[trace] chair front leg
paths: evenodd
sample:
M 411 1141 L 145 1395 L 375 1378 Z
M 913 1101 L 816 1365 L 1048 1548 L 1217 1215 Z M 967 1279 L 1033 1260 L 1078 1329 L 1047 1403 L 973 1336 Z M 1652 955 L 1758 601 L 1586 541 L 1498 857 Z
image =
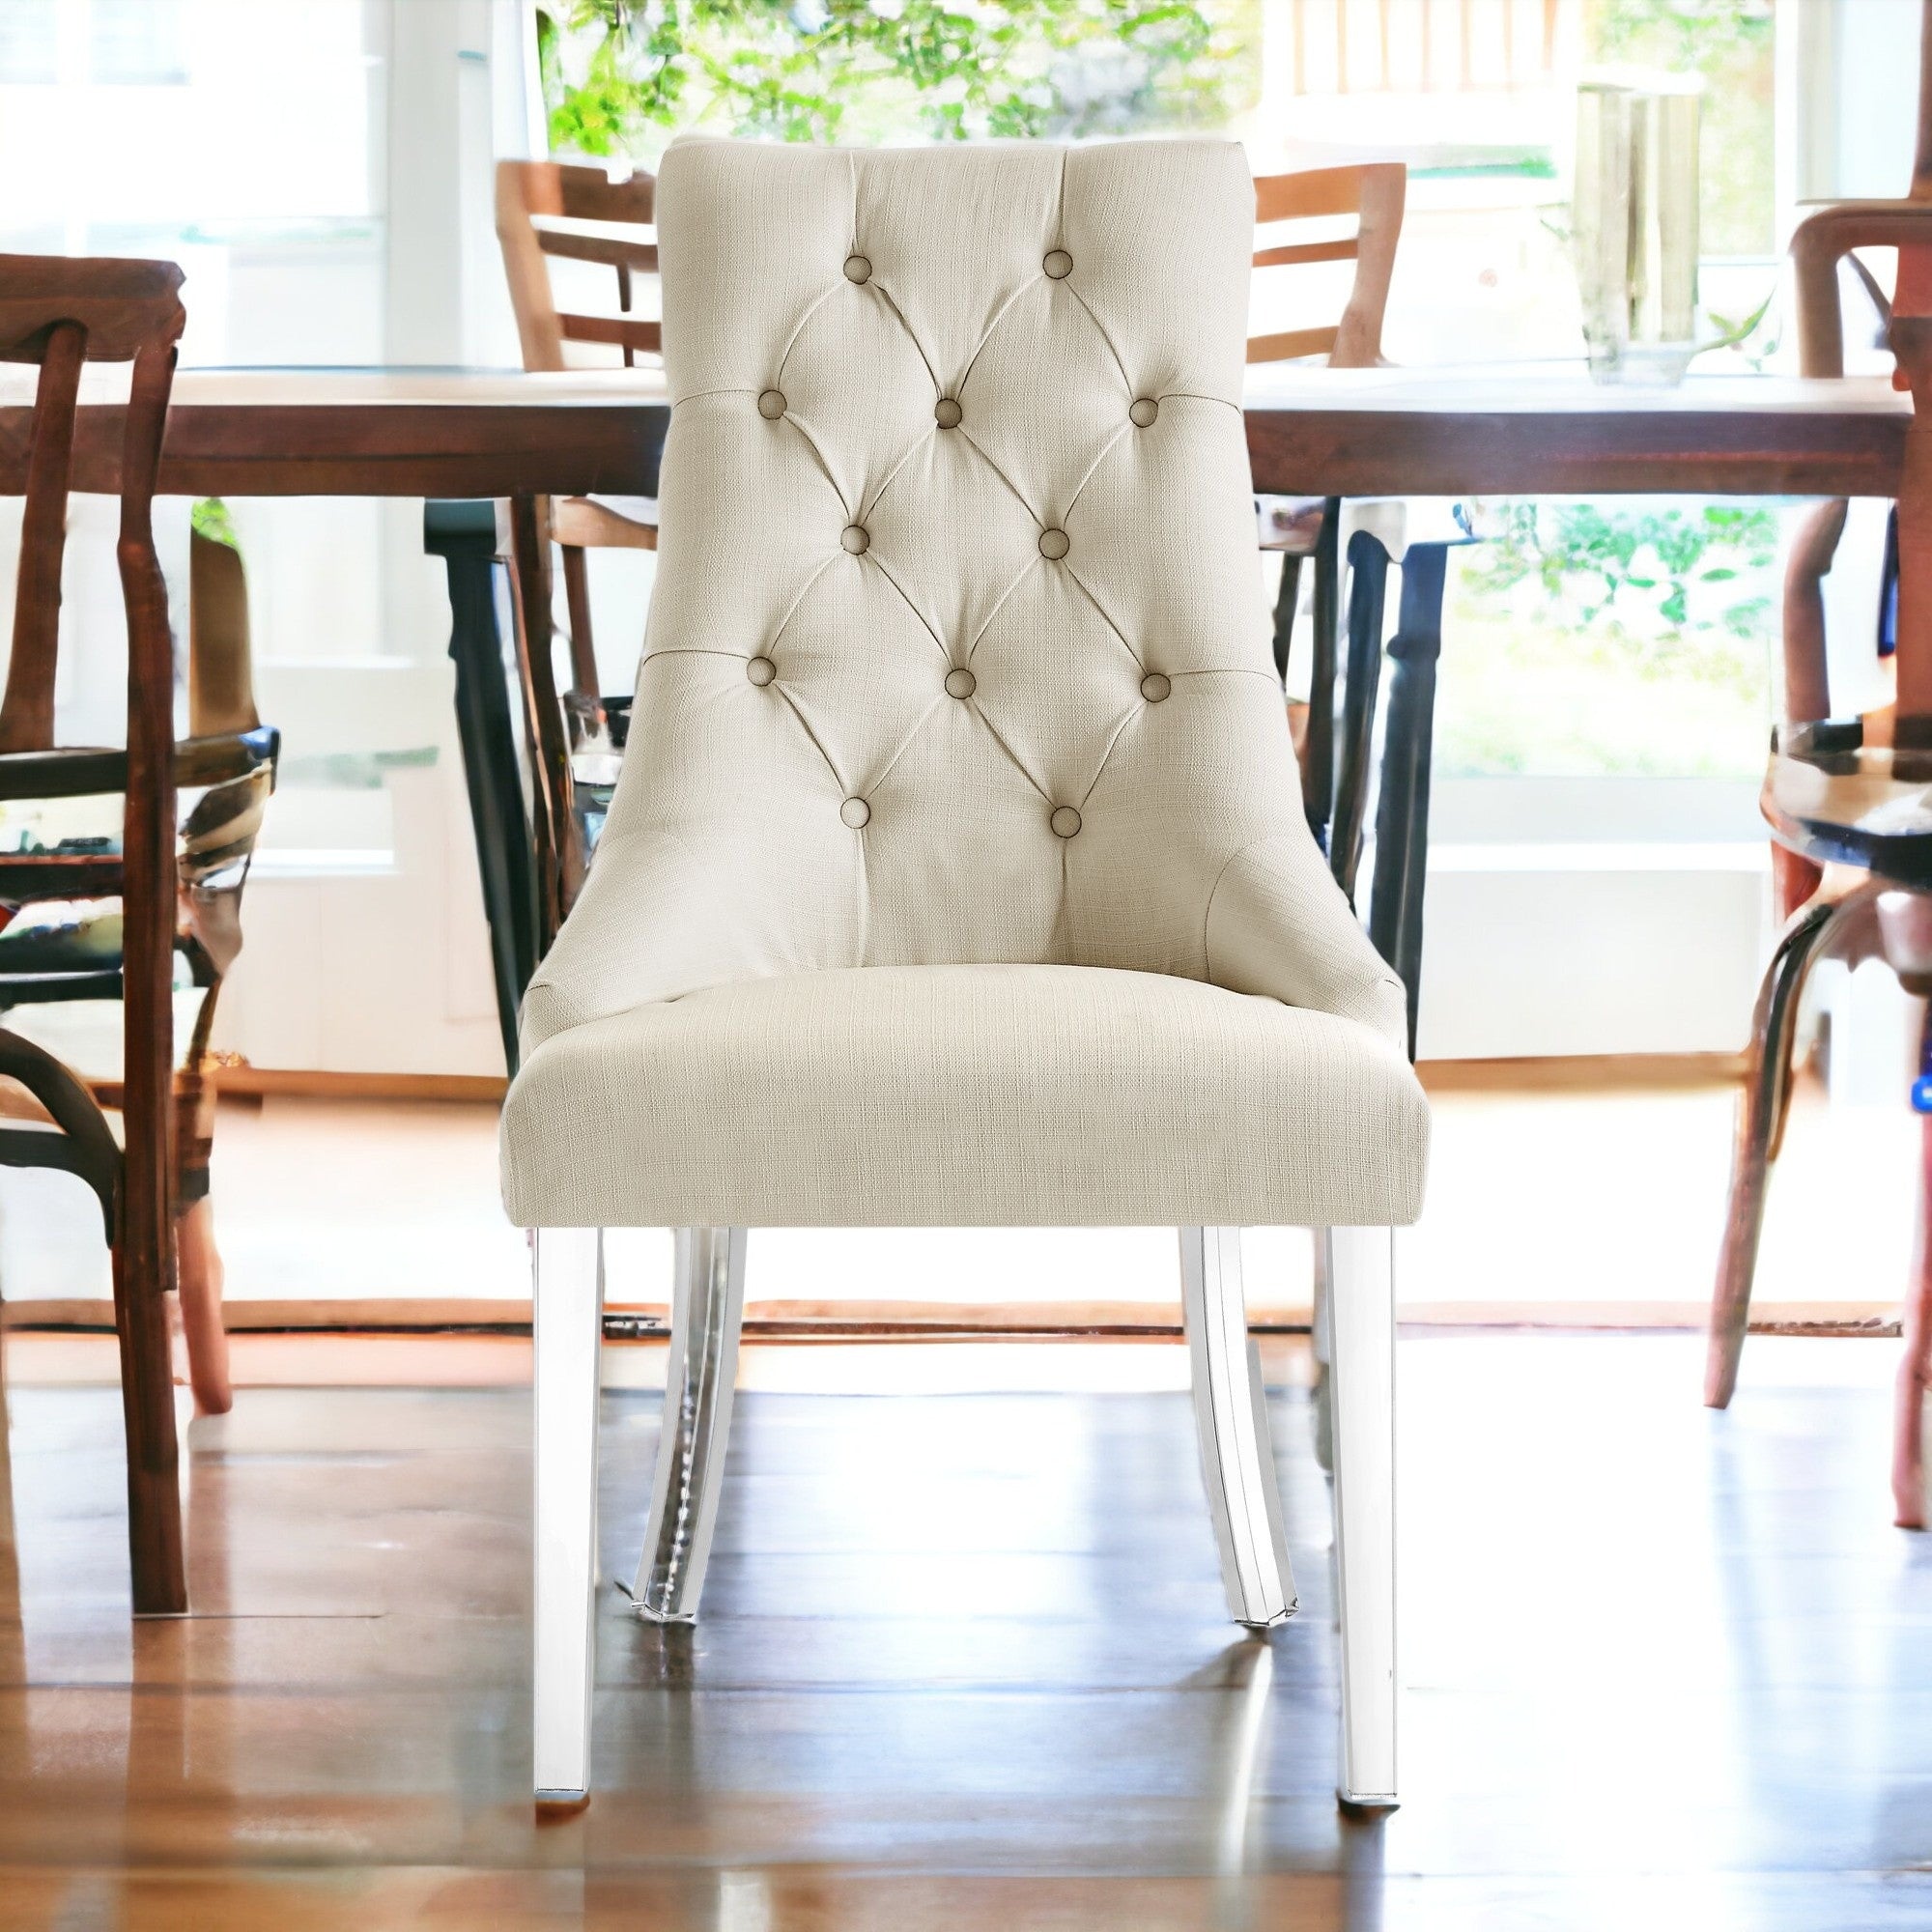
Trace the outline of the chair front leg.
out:
M 1707 1406 L 1725 1408 L 1734 1393 L 1746 1336 L 1771 1169 L 1777 1149 L 1792 1082 L 1792 1060 L 1802 995 L 1807 974 L 1839 919 L 1841 907 L 1820 897 L 1805 905 L 1786 923 L 1761 983 L 1754 1014 L 1750 1070 L 1739 1109 L 1726 1218 L 1719 1258 L 1708 1331 L 1704 1400 Z
M 534 1787 L 539 1812 L 576 1809 L 587 1802 L 591 1699 L 594 1678 L 597 1448 L 603 1285 L 602 1235 L 597 1229 L 544 1229 L 535 1236 L 533 1294 L 535 1483 L 534 1538 Z
M 1388 1809 L 1396 1804 L 1395 1493 L 1394 1489 L 1394 1323 L 1392 1235 L 1386 1228 L 1341 1228 L 1328 1231 L 1334 1450 L 1335 1565 L 1342 1659 L 1342 1749 L 1338 1796 L 1346 1805 Z
M 1378 950 L 1404 980 L 1406 996 L 1409 1058 L 1416 1058 L 1436 669 L 1440 652 L 1447 545 L 1437 542 L 1410 544 L 1402 563 L 1402 593 L 1398 630 L 1386 646 L 1390 682 L 1377 814 L 1376 858 L 1370 898 L 1369 931 Z
M 743 1228 L 689 1228 L 676 1231 L 672 1328 L 660 1443 L 645 1540 L 633 1594 L 639 1615 L 655 1622 L 695 1623 L 709 1556 L 728 1439 L 743 1307 L 747 1231 Z
M 1251 1628 L 1264 1628 L 1288 1619 L 1297 1605 L 1269 1436 L 1259 1354 L 1248 1335 L 1239 1256 L 1239 1229 L 1224 1227 L 1183 1227 L 1179 1232 L 1183 1314 L 1190 1349 L 1194 1404 L 1202 1464 L 1231 1617 Z

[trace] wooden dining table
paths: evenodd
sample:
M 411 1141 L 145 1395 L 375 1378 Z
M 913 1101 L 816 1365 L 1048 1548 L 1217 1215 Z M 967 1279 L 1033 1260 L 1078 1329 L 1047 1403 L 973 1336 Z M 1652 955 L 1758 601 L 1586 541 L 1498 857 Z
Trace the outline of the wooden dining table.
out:
M 538 801 L 535 866 L 525 879 L 499 827 L 486 840 L 480 830 L 519 782 L 505 753 L 493 601 L 486 580 L 496 554 L 487 502 L 508 502 L 518 616 L 526 633 L 550 624 L 549 554 L 536 507 L 546 497 L 654 496 L 669 410 L 661 368 L 554 373 L 414 368 L 185 369 L 176 378 L 158 491 L 187 497 L 362 496 L 470 501 L 473 513 L 431 520 L 430 545 L 450 567 L 459 716 L 492 926 L 505 1049 L 514 1064 L 515 999 L 559 917 L 565 829 Z M 1600 386 L 1576 361 L 1348 370 L 1274 364 L 1250 371 L 1244 406 L 1256 494 L 1356 498 L 1649 495 L 1889 498 L 1902 491 L 1913 403 L 1882 377 L 1820 380 L 1756 375 L 1693 376 L 1671 388 Z M 1382 902 L 1413 904 L 1395 963 L 1416 977 L 1428 804 L 1426 757 L 1419 778 L 1405 772 L 1406 840 L 1378 842 L 1369 902 L 1372 931 L 1404 924 Z M 108 387 L 83 389 L 73 485 L 82 492 L 117 489 L 122 412 Z M 553 799 L 570 792 L 570 760 L 546 653 L 528 653 L 526 720 Z M 23 488 L 29 417 L 26 391 L 0 370 L 0 495 Z M 1423 652 L 1391 652 L 1389 708 L 1433 704 L 1435 640 Z M 533 892 L 540 902 L 534 921 L 522 914 Z
M 449 568 L 458 708 L 492 939 L 505 1054 L 514 1066 L 516 1000 L 562 914 L 574 843 L 559 801 L 571 796 L 570 755 L 546 653 L 525 651 L 524 720 L 544 778 L 527 831 L 502 823 L 520 795 L 497 666 L 490 500 L 509 502 L 517 614 L 526 637 L 550 627 L 549 555 L 537 508 L 547 497 L 654 496 L 669 411 L 661 368 L 543 374 L 423 369 L 185 370 L 177 377 L 159 490 L 184 496 L 380 496 L 437 499 L 428 541 Z M 1257 494 L 1356 498 L 1646 495 L 1895 497 L 1901 489 L 1913 406 L 1885 380 L 1696 375 L 1671 389 L 1594 384 L 1579 361 L 1344 371 L 1274 364 L 1250 371 L 1245 418 Z M 1365 905 L 1372 933 L 1411 985 L 1419 981 L 1428 812 L 1427 733 L 1439 636 L 1391 643 L 1386 702 L 1390 718 L 1423 721 L 1421 756 L 1406 730 L 1389 786 L 1400 828 L 1378 839 Z M 75 455 L 76 488 L 115 488 L 120 412 L 104 392 L 84 399 Z M 21 487 L 25 420 L 0 386 L 0 493 Z M 453 498 L 476 506 L 468 523 L 440 509 Z M 519 850 L 535 836 L 527 876 Z
M 1345 370 L 1271 364 L 1250 371 L 1244 409 L 1256 493 L 1352 498 L 1650 495 L 1896 498 L 1904 487 L 1913 403 L 1882 377 L 1821 380 L 1753 375 L 1696 376 L 1667 389 L 1597 385 L 1577 361 Z M 554 373 L 401 368 L 188 369 L 176 376 L 158 492 L 194 497 L 357 496 L 509 502 L 518 619 L 526 636 L 550 631 L 549 550 L 537 506 L 548 497 L 654 497 L 669 409 L 661 368 Z M 507 1053 L 514 1059 L 514 999 L 560 915 L 568 839 L 554 801 L 570 796 L 570 758 L 546 652 L 526 652 L 526 721 L 545 781 L 535 807 L 537 857 L 530 881 L 502 877 L 504 840 L 480 841 Z M 465 752 L 478 825 L 516 785 L 498 746 L 494 781 L 478 784 L 501 698 L 476 686 L 484 667 L 496 672 L 494 602 L 475 577 L 495 560 L 485 530 L 432 526 L 430 543 L 449 564 Z M 1405 838 L 1378 841 L 1369 905 L 1371 929 L 1412 981 L 1419 973 L 1420 877 L 1426 866 L 1427 758 L 1403 774 Z M 117 490 L 123 411 L 107 385 L 83 387 L 72 484 L 81 492 Z M 23 489 L 30 417 L 22 378 L 0 370 L 0 495 Z M 1419 651 L 1391 648 L 1390 714 L 1433 706 L 1435 639 Z M 503 936 L 532 888 L 541 903 L 530 929 Z
M 1256 491 L 1270 495 L 1406 496 L 1662 494 L 1819 497 L 1897 495 L 1912 404 L 1880 377 L 1822 381 L 1770 376 L 1692 376 L 1674 389 L 1597 386 L 1577 362 L 1373 370 L 1256 369 L 1246 391 L 1248 436 Z M 177 375 L 158 488 L 163 495 L 509 497 L 519 495 L 653 495 L 668 409 L 661 371 L 647 368 L 554 374 L 398 368 L 185 369 Z M 104 384 L 83 390 L 73 487 L 84 492 L 116 489 L 121 412 Z M 0 375 L 0 494 L 19 494 L 24 482 L 29 389 L 16 374 Z

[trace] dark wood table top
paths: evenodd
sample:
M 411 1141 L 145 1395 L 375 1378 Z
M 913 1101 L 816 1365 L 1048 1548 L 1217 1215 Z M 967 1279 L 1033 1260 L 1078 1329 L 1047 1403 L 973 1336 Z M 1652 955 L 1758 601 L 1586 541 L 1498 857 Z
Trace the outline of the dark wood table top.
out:
M 1613 493 L 1894 497 L 1912 405 L 1880 378 L 1693 377 L 1668 391 L 1597 387 L 1578 365 L 1553 364 L 1354 371 L 1293 368 L 1254 371 L 1246 408 L 1256 488 L 1263 493 L 1351 496 Z M 167 495 L 473 497 L 653 493 L 667 412 L 659 369 L 538 374 L 397 369 L 185 370 L 177 377 L 159 486 Z M 116 488 L 121 416 L 112 386 L 115 371 L 89 372 L 77 439 L 74 487 L 87 492 Z M 23 488 L 31 371 L 0 371 L 0 495 Z

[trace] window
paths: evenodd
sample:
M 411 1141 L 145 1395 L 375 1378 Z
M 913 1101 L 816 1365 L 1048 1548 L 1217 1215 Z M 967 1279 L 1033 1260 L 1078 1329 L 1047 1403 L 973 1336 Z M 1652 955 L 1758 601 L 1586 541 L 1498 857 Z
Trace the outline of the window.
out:
M 0 86 L 48 85 L 57 78 L 59 58 L 56 0 L 0 0 Z
M 93 0 L 89 28 L 92 80 L 105 85 L 185 85 L 187 80 L 185 0 Z

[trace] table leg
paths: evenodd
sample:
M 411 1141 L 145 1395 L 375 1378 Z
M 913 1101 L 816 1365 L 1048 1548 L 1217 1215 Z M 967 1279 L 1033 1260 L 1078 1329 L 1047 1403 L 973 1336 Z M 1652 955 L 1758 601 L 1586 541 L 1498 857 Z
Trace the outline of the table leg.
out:
M 517 753 L 518 727 L 512 712 L 497 608 L 496 505 L 488 501 L 432 502 L 425 505 L 425 549 L 444 560 L 452 616 L 449 654 L 455 668 L 455 710 L 479 867 L 507 1072 L 518 1068 L 518 1009 L 537 961 L 537 923 L 530 830 Z
M 1409 1053 L 1413 1060 L 1416 1042 L 1422 953 L 1435 695 L 1439 655 L 1447 545 L 1422 542 L 1408 547 L 1402 563 L 1402 591 L 1398 632 L 1385 648 L 1392 668 L 1377 815 L 1376 854 L 1369 922 L 1371 939 L 1403 980 L 1406 990 Z
M 1339 536 L 1342 503 L 1338 497 L 1325 499 L 1314 559 L 1313 643 L 1309 694 L 1310 708 L 1302 762 L 1302 787 L 1305 815 L 1319 844 L 1326 851 L 1335 794 L 1335 728 L 1334 689 L 1336 681 L 1340 575 Z
M 1380 669 L 1388 553 L 1373 533 L 1360 529 L 1350 538 L 1348 556 L 1350 577 L 1348 626 L 1348 658 L 1336 782 L 1334 817 L 1329 845 L 1330 870 L 1352 902 L 1362 844 Z
M 549 526 L 546 500 L 520 495 L 510 500 L 513 603 L 518 618 L 519 661 L 532 767 L 531 814 L 535 835 L 539 952 L 547 952 L 582 884 L 585 865 L 579 843 L 573 809 L 569 749 L 554 677 Z

